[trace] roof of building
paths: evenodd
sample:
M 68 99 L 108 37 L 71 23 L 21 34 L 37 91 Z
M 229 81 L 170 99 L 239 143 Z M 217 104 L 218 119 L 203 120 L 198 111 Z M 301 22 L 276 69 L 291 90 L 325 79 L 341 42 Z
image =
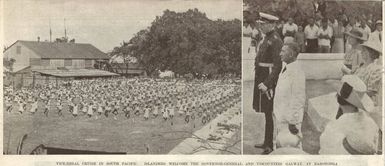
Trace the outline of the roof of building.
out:
M 58 70 L 40 69 L 34 69 L 33 71 L 48 75 L 60 77 L 91 77 L 110 76 L 118 76 L 119 74 L 114 73 L 102 70 L 92 69 L 74 69 Z
M 110 57 L 105 53 L 101 51 L 92 45 L 91 44 L 83 43 L 70 43 L 48 42 L 26 41 L 24 41 L 20 40 L 15 43 L 19 42 L 23 45 L 30 49 L 42 58 L 57 59 L 109 59 Z
M 4 67 L 3 69 L 7 69 L 7 72 L 14 73 L 23 73 L 24 70 L 28 68 L 30 68 L 30 66 L 22 65 L 14 65 L 12 68 L 12 70 L 9 69 Z

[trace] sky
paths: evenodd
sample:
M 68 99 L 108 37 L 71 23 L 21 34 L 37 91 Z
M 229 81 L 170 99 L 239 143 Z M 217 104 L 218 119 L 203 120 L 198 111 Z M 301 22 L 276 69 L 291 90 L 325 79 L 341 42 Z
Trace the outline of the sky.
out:
M 76 43 L 88 43 L 92 44 L 104 52 L 110 51 L 124 41 L 128 41 L 137 32 L 150 26 L 156 16 L 161 16 L 163 11 L 167 9 L 178 12 L 183 12 L 195 7 L 200 11 L 206 13 L 208 18 L 214 20 L 218 19 L 231 20 L 235 18 L 241 19 L 242 13 L 242 0 L 64 0 L 3 0 L 4 11 L 3 15 L 4 35 L 4 45 L 9 46 L 18 40 L 24 40 L 37 41 L 38 35 L 42 41 L 49 40 L 49 30 L 51 24 L 52 34 L 52 40 L 64 36 L 64 19 L 66 19 L 67 35 L 69 39 L 75 38 Z

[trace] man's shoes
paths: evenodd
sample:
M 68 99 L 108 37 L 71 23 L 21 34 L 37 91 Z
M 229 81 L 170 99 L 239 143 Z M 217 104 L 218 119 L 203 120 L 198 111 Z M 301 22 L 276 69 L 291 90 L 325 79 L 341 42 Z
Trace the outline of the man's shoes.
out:
M 270 154 L 273 150 L 272 148 L 268 147 L 264 148 L 264 151 L 261 153 L 264 155 Z

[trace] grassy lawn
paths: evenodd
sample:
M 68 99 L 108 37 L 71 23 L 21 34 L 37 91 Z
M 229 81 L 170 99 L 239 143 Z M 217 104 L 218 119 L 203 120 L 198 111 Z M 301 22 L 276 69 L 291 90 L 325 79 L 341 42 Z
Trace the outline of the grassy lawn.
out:
M 125 118 L 123 114 L 120 114 L 114 119 L 113 115 L 106 117 L 102 115 L 96 118 L 95 114 L 91 118 L 80 113 L 78 117 L 74 117 L 67 111 L 63 111 L 63 116 L 58 116 L 55 110 L 51 110 L 47 118 L 41 109 L 33 115 L 26 111 L 21 115 L 16 112 L 17 108 L 11 113 L 4 112 L 4 137 L 3 142 L 4 152 L 13 154 L 16 152 L 17 144 L 24 134 L 28 134 L 27 138 L 24 143 L 22 152 L 28 154 L 37 146 L 41 144 L 51 147 L 84 150 L 112 152 L 125 152 L 133 154 L 166 154 L 174 147 L 184 139 L 191 136 L 191 133 L 203 127 L 200 117 L 188 123 L 184 122 L 184 116 L 180 117 L 176 116 L 173 120 L 164 121 L 160 116 L 145 121 L 142 116 L 131 115 L 129 119 Z M 184 133 L 172 131 L 187 131 Z

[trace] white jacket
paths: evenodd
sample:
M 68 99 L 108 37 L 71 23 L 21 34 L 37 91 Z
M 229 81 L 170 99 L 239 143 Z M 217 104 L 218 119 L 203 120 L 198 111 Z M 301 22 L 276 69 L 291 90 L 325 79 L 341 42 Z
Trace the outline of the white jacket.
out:
M 287 65 L 283 64 L 282 71 L 286 67 L 286 71 L 280 73 L 275 91 L 274 104 L 273 111 L 277 121 L 283 123 L 298 124 L 302 123 L 303 117 L 304 107 L 306 99 L 305 84 L 305 74 L 302 70 L 299 63 L 295 61 Z

